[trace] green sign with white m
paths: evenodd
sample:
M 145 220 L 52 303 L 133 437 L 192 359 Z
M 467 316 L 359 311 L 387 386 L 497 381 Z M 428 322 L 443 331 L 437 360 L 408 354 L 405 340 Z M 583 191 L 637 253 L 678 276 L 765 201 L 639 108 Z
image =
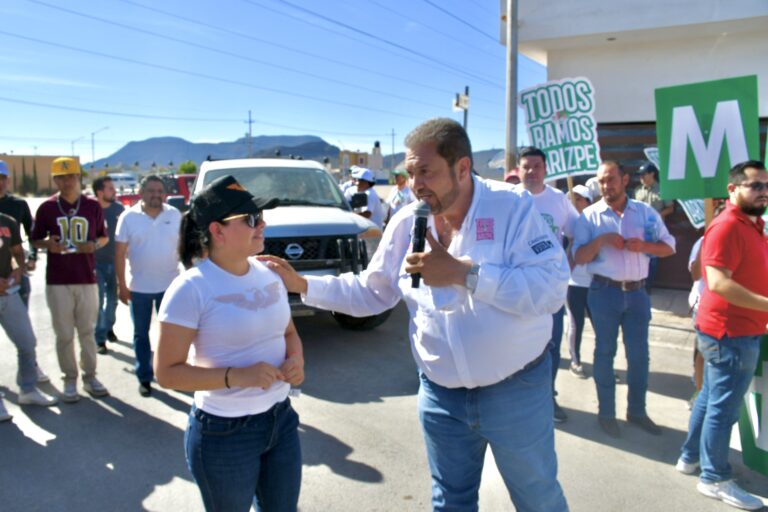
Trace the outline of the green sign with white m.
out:
M 722 197 L 727 189 L 728 170 L 737 163 L 750 159 L 760 159 L 757 76 L 748 76 L 656 89 L 655 96 L 657 123 L 657 137 L 660 165 L 660 192 L 663 199 L 693 199 Z

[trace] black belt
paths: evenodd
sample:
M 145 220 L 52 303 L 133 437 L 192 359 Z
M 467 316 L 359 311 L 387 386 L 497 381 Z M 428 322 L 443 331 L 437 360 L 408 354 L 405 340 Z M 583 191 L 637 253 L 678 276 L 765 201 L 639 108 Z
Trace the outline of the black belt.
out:
M 641 289 L 645 287 L 646 280 L 644 279 L 636 281 L 617 281 L 604 276 L 598 275 L 596 274 L 592 276 L 594 281 L 601 283 L 607 284 L 607 285 L 621 289 L 623 291 L 633 291 Z
M 527 363 L 525 366 L 508 377 L 506 378 L 508 379 L 512 378 L 519 374 L 524 372 L 536 366 L 542 362 L 549 352 L 549 346 L 547 345 L 539 356 Z

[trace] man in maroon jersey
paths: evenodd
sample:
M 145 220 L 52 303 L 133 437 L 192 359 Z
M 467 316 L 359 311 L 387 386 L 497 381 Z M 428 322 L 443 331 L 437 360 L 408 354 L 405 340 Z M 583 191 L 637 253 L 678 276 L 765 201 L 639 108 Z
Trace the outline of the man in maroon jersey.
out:
M 77 389 L 78 366 L 74 345 L 74 333 L 76 328 L 80 344 L 80 367 L 83 372 L 83 388 L 94 397 L 107 396 L 109 391 L 96 379 L 96 348 L 94 333 L 98 312 L 98 293 L 95 274 L 95 261 L 94 252 L 107 243 L 108 239 L 102 208 L 97 201 L 81 195 L 80 170 L 79 164 L 73 158 L 64 157 L 53 160 L 51 177 L 60 192 L 46 200 L 37 210 L 31 239 L 36 248 L 47 250 L 46 287 L 46 296 L 52 319 L 56 340 L 57 354 L 64 381 L 63 401 L 73 403 L 80 399 Z

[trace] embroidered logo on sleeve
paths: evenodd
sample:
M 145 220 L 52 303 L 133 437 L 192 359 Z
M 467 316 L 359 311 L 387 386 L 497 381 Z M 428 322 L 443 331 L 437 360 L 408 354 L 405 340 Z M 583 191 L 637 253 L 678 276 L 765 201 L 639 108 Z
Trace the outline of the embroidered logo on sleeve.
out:
M 494 240 L 494 218 L 481 218 L 476 220 L 476 241 L 489 240 Z
M 533 251 L 537 254 L 539 254 L 549 249 L 552 249 L 554 246 L 551 240 L 546 236 L 542 236 L 528 242 L 528 244 Z

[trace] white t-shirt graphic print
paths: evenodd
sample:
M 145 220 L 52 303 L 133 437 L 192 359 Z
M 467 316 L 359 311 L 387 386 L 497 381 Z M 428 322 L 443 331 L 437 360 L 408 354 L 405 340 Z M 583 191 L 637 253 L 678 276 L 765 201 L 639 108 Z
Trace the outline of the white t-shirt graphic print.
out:
M 208 259 L 176 278 L 166 292 L 159 314 L 160 321 L 198 330 L 188 357 L 191 365 L 210 368 L 245 367 L 262 361 L 278 367 L 285 361 L 286 349 L 284 334 L 290 319 L 290 310 L 285 287 L 279 277 L 260 262 L 251 259 L 249 272 L 241 277 L 226 272 Z M 195 403 L 198 408 L 217 416 L 234 417 L 261 413 L 287 397 L 290 387 L 287 383 L 279 381 L 266 390 L 258 388 L 243 388 L 221 389 L 195 392 Z

